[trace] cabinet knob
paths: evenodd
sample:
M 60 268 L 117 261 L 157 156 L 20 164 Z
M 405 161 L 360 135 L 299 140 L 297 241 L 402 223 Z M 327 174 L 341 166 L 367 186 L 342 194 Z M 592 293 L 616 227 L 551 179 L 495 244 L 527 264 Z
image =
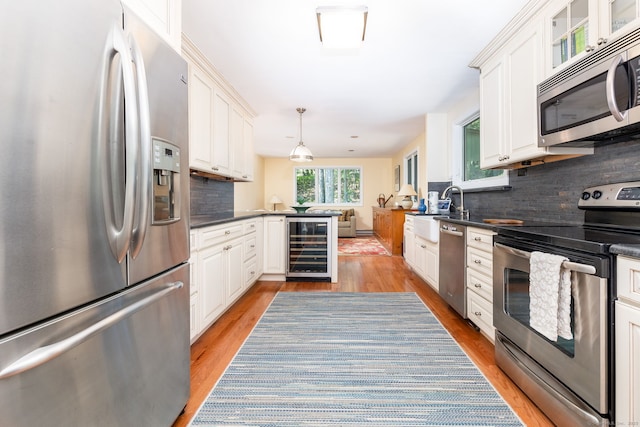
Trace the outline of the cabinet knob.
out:
M 220 169 L 217 167 L 212 167 L 212 170 L 217 171 Z
M 479 317 L 481 317 L 482 313 L 483 312 L 474 312 L 475 315 Z
M 585 52 L 591 52 L 595 50 L 595 47 L 593 46 L 587 45 L 585 48 Z
M 482 241 L 482 238 L 478 237 L 475 237 L 474 240 L 478 242 Z
M 475 261 L 474 259 L 474 263 L 479 264 L 481 264 L 481 260 L 476 259 Z
M 480 283 L 476 283 L 475 282 L 474 287 L 479 288 L 483 287 L 482 286 Z
M 602 37 L 598 39 L 597 42 L 598 45 L 606 44 L 607 43 L 607 39 Z
M 231 234 L 230 230 L 225 230 L 225 235 L 227 235 Z

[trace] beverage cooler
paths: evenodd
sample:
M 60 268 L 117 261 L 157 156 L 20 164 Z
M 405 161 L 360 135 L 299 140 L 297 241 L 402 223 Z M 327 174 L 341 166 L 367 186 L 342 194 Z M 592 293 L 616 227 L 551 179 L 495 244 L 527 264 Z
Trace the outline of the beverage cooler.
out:
M 287 280 L 295 280 L 300 278 L 331 281 L 331 217 L 287 217 L 287 238 L 288 242 L 287 259 Z

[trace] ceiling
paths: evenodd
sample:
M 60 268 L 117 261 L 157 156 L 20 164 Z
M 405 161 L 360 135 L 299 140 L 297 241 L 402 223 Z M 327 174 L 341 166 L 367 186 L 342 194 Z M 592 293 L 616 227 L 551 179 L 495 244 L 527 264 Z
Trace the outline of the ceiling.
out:
M 478 85 L 478 71 L 467 66 L 471 61 L 525 4 L 527 0 L 314 0 L 183 0 L 183 32 L 209 59 L 214 66 L 254 110 L 254 137 L 256 153 L 266 157 L 286 157 L 300 139 L 299 106 L 307 109 L 302 118 L 302 140 L 316 157 L 390 157 L 425 130 L 425 113 L 445 112 Z M 323 51 L 320 43 L 315 12 L 317 6 L 339 5 L 367 5 L 368 15 L 365 40 L 361 49 L 344 54 Z

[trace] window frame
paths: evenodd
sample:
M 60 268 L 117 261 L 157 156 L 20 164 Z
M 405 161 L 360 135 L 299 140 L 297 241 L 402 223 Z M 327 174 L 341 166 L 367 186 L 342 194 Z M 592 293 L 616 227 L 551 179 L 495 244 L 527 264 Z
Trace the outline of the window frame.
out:
M 469 115 L 467 115 L 454 122 L 452 133 L 452 184 L 458 186 L 464 190 L 489 188 L 493 187 L 509 185 L 509 177 L 508 170 L 503 170 L 500 175 L 493 177 L 471 180 L 464 180 L 465 161 L 464 150 L 464 127 L 479 118 L 480 120 L 480 126 L 482 126 L 482 119 L 478 110 Z
M 305 201 L 305 205 L 310 206 L 324 206 L 347 207 L 352 207 L 363 206 L 364 189 L 363 170 L 363 166 L 301 166 L 293 167 L 293 200 L 297 205 L 297 188 L 298 184 L 297 177 L 297 171 L 302 169 L 304 170 L 315 169 L 313 170 L 327 169 L 354 170 L 358 170 L 360 179 L 359 188 L 359 193 L 360 201 L 349 203 L 345 202 L 327 203 L 322 203 L 314 201 Z M 318 180 L 319 174 L 316 171 L 315 176 L 315 183 L 314 188 L 317 198 Z M 338 192 L 341 189 L 340 180 L 338 183 Z

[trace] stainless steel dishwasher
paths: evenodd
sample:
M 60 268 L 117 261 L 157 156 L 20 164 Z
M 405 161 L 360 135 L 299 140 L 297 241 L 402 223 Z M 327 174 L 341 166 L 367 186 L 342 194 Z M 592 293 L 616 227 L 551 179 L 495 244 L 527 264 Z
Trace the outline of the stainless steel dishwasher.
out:
M 442 298 L 455 310 L 464 318 L 466 318 L 466 239 L 465 237 L 466 231 L 465 226 L 444 221 L 440 221 L 439 250 L 439 292 Z

